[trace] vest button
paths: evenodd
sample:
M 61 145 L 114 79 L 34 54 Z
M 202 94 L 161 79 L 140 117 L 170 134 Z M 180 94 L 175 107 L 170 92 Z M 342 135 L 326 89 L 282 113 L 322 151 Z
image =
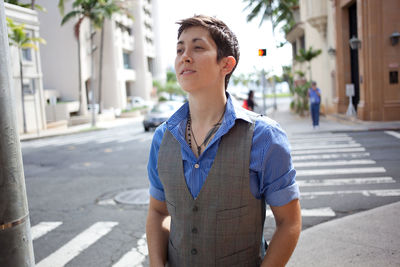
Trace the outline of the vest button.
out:
M 192 256 L 193 255 L 196 255 L 197 253 L 197 251 L 194 247 L 191 251 Z
M 197 234 L 198 233 L 198 229 L 194 227 L 193 229 L 192 227 L 192 232 L 193 234 Z
M 199 165 L 199 164 L 196 163 L 194 166 L 197 170 L 200 166 Z
M 194 206 L 192 210 L 194 211 L 192 212 L 197 212 L 198 211 L 198 207 L 196 206 Z

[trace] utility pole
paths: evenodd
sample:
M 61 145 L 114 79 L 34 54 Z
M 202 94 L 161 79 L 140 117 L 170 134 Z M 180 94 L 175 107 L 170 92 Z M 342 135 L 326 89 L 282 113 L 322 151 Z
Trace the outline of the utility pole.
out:
M 17 129 L 14 93 L 12 89 L 12 81 L 8 35 L 7 27 L 5 21 L 5 12 L 4 1 L 0 0 L 0 107 L 0 266 L 35 266 L 32 241 L 30 231 L 30 224 L 26 191 L 19 137 Z

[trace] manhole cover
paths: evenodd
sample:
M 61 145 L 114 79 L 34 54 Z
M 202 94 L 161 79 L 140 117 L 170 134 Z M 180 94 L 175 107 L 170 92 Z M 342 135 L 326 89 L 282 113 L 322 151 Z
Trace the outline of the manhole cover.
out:
M 149 204 L 149 197 L 150 199 L 149 193 L 149 189 L 147 188 L 145 189 L 136 189 L 122 192 L 117 194 L 114 198 L 115 201 L 121 204 L 141 205 L 148 204 Z

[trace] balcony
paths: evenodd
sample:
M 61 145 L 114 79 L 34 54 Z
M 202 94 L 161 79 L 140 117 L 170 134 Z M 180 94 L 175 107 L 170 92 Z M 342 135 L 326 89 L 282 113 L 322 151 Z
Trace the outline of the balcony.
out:
M 326 36 L 327 22 L 327 2 L 329 1 L 323 0 L 307 0 L 306 3 L 306 21 L 320 33 Z

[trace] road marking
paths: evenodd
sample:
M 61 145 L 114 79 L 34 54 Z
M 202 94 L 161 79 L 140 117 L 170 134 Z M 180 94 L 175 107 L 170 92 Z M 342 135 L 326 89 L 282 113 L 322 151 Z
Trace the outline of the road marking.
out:
M 289 143 L 293 146 L 291 147 L 300 147 L 304 146 L 309 147 L 321 146 L 325 146 L 330 145 L 330 146 L 337 145 L 356 144 L 358 143 L 355 141 L 317 141 L 311 142 L 313 141 L 303 141 L 301 142 L 291 142 Z
M 379 196 L 383 197 L 396 196 L 400 196 L 400 189 L 386 189 L 382 190 L 354 190 L 332 191 L 327 191 L 305 192 L 301 192 L 301 198 L 312 199 L 319 196 L 343 195 L 346 194 L 361 194 L 364 196 Z
M 320 169 L 314 170 L 316 169 L 308 170 L 296 170 L 296 176 L 306 176 L 329 175 L 350 174 L 373 173 L 382 173 L 386 172 L 385 168 L 381 167 L 370 167 L 368 168 L 348 168 L 328 169 Z
M 323 138 L 312 138 L 314 139 L 306 138 L 292 138 L 294 139 L 289 138 L 290 143 L 303 143 L 322 142 L 342 142 L 340 141 L 346 142 L 353 141 L 355 140 L 351 137 L 327 137 Z
M 336 161 L 318 161 L 304 162 L 300 162 L 294 163 L 295 168 L 304 167 L 310 167 L 329 166 L 334 166 L 353 165 L 360 165 L 375 164 L 377 163 L 373 160 L 338 160 Z
M 399 139 L 400 139 L 400 133 L 393 131 L 385 131 L 385 133 L 395 137 Z
M 78 255 L 84 250 L 94 243 L 103 236 L 110 232 L 114 226 L 119 224 L 116 222 L 97 222 L 81 233 L 59 249 L 37 264 L 36 267 L 60 267 L 65 265 L 71 260 Z
M 349 152 L 361 152 L 365 151 L 365 148 L 363 147 L 350 147 L 352 148 L 347 148 L 329 149 L 324 149 L 306 150 L 292 151 L 291 154 L 294 155 L 312 154 L 327 153 Z
M 308 209 L 301 209 L 301 213 L 302 217 L 332 217 L 336 216 L 335 212 L 329 207 L 322 207 L 324 208 Z M 271 210 L 269 208 L 266 212 L 266 217 L 273 217 L 273 214 Z
M 31 230 L 32 240 L 35 240 L 39 238 L 44 235 L 53 230 L 63 224 L 61 223 L 63 222 L 40 222 L 40 223 L 32 227 Z
M 294 161 L 317 160 L 322 159 L 329 159 L 348 158 L 360 158 L 369 157 L 371 153 L 365 152 L 362 153 L 351 153 L 331 154 L 313 155 L 293 156 L 292 159 Z
M 300 139 L 314 139 L 312 140 L 319 139 L 327 138 L 344 137 L 350 137 L 349 135 L 345 134 L 335 134 L 328 133 L 324 134 L 315 134 L 299 135 L 289 136 L 290 141 L 291 140 Z
M 372 184 L 394 183 L 396 183 L 396 181 L 391 177 L 370 177 L 368 178 L 351 178 L 333 179 L 315 180 L 317 179 L 311 180 L 296 180 L 297 184 L 301 187 L 325 186 L 330 186 L 351 185 Z
M 307 150 L 322 149 L 341 148 L 346 148 L 361 147 L 361 144 L 357 143 L 353 143 L 351 144 L 340 144 L 322 145 L 295 145 L 291 147 L 291 148 L 292 151 L 297 150 L 295 151 L 302 150 Z
M 146 234 L 143 234 L 141 238 L 138 240 L 136 249 L 134 248 L 124 255 L 123 256 L 119 261 L 112 266 L 113 267 L 140 267 L 144 266 L 142 264 L 148 254 L 148 251 L 146 239 Z

